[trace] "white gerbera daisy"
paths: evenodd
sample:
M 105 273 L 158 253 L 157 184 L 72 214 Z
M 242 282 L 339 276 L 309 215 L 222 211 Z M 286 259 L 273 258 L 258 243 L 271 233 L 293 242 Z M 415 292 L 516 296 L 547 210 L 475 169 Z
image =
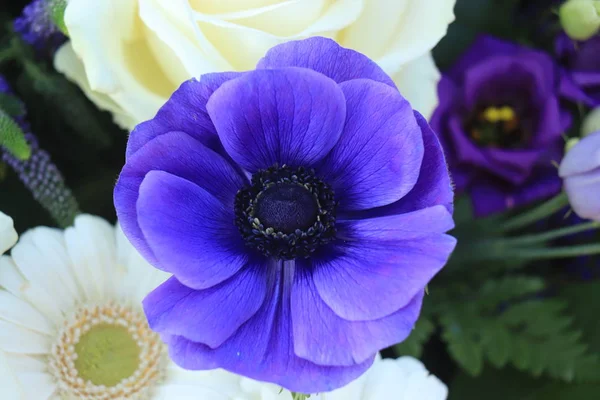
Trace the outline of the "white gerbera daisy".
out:
M 145 295 L 167 278 L 165 274 L 149 266 L 127 241 L 118 227 L 114 228 L 100 218 L 84 215 L 77 218 L 74 226 L 64 231 L 40 226 L 23 234 L 10 256 L 0 256 L 0 387 L 3 400 L 293 400 L 293 394 L 273 384 L 255 381 L 222 370 L 204 371 L 185 371 L 170 362 L 160 338 L 150 330 L 142 313 L 141 302 Z M 309 400 L 445 400 L 448 388 L 415 359 L 406 356 L 395 360 L 382 360 L 379 356 L 372 367 L 360 378 L 336 391 L 310 396 Z M 17 236 L 10 218 L 0 212 L 0 255 L 16 241 Z
M 1 255 L 16 243 L 18 237 L 16 232 L 14 226 L 12 218 L 1 212 L 0 213 L 0 255 Z
M 149 329 L 141 309 L 141 299 L 167 277 L 164 273 L 149 267 L 127 241 L 120 231 L 99 218 L 84 215 L 77 218 L 74 226 L 64 231 L 43 227 L 39 227 L 26 232 L 12 250 L 11 256 L 0 257 L 0 351 L 0 386 L 3 400 L 30 400 L 195 399 L 224 400 L 237 398 L 241 378 L 221 370 L 198 372 L 184 371 L 169 361 L 159 337 Z M 8 238 L 14 238 L 13 231 L 3 228 L 9 224 L 0 218 L 0 243 L 10 246 Z

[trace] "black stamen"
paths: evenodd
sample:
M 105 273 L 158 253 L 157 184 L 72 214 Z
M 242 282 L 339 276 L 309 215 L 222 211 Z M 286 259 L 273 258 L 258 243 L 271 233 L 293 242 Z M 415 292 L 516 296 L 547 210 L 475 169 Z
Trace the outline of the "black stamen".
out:
M 238 191 L 235 204 L 236 224 L 242 235 L 246 244 L 267 256 L 282 259 L 293 259 L 299 257 L 308 257 L 318 248 L 335 239 L 335 213 L 336 205 L 333 190 L 314 175 L 314 171 L 301 168 L 293 169 L 287 166 L 275 166 L 268 169 L 259 171 L 252 176 L 252 186 Z

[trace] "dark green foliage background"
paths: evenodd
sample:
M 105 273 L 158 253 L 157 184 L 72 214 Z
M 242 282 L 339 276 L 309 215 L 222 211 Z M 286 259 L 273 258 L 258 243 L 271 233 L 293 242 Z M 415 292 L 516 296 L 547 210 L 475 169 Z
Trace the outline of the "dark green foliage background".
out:
M 84 96 L 78 88 L 54 71 L 50 58 L 39 56 L 35 58 L 36 65 L 44 71 L 46 77 L 53 80 L 54 87 L 66 92 L 64 98 L 57 97 L 54 93 L 39 88 L 19 63 L 11 62 L 3 64 L 0 69 L 0 73 L 8 79 L 14 91 L 25 102 L 32 131 L 39 138 L 40 146 L 51 154 L 53 160 L 63 174 L 67 184 L 73 191 L 83 212 L 99 215 L 112 221 L 116 220 L 112 199 L 112 189 L 124 160 L 124 151 L 128 134 L 112 123 L 112 117 L 107 113 L 98 111 Z M 0 167 L 0 210 L 12 216 L 19 232 L 38 225 L 56 226 L 54 222 L 47 212 L 37 203 L 12 170 Z M 0 7 L 0 47 L 8 46 L 10 22 L 28 2 L 23 0 L 12 0 L 3 3 Z M 68 120 L 64 115 L 73 115 Z M 79 130 L 74 129 L 76 123 Z M 97 140 L 100 135 L 103 139 Z
M 432 372 L 450 385 L 450 400 L 563 400 L 600 400 L 600 283 L 579 281 L 565 275 L 563 261 L 525 262 L 512 257 L 508 251 L 505 259 L 483 264 L 462 263 L 458 255 L 430 285 L 421 318 L 415 330 L 406 342 L 384 352 L 385 356 L 413 355 L 421 358 Z M 41 146 L 51 154 L 77 199 L 83 212 L 99 215 L 111 221 L 116 220 L 112 199 L 112 189 L 123 163 L 127 134 L 112 123 L 111 116 L 98 110 L 85 99 L 79 89 L 55 72 L 49 59 L 37 56 L 34 63 L 47 85 L 40 84 L 18 61 L 0 65 L 0 73 L 7 77 L 18 95 L 27 105 L 29 120 Z M 550 0 L 458 0 L 456 7 L 457 21 L 450 26 L 448 34 L 433 52 L 441 71 L 450 66 L 480 33 L 487 33 L 550 51 L 553 36 L 559 28 L 548 4 L 557 2 Z M 55 226 L 46 211 L 39 206 L 11 170 L 0 166 L 0 210 L 12 216 L 19 231 L 39 225 Z M 457 204 L 455 234 L 459 239 L 460 249 L 468 249 L 479 238 L 503 237 L 496 228 L 507 214 L 472 224 L 468 202 L 462 201 Z M 10 35 L 8 24 L 29 1 L 11 0 L 0 6 L 0 48 L 9 45 Z

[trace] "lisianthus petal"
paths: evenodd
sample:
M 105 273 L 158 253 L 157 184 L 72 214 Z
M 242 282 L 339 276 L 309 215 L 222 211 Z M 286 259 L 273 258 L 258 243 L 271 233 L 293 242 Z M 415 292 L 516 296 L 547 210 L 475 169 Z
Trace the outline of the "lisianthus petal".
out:
M 161 171 L 151 171 L 146 176 L 140 188 L 140 194 L 137 203 L 137 214 L 141 230 L 158 262 L 163 269 L 174 274 L 184 285 L 196 289 L 208 288 L 229 278 L 247 264 L 247 256 L 243 250 L 243 243 L 234 223 L 233 208 L 224 204 L 206 190 L 183 178 Z
M 251 263 L 231 278 L 211 288 L 203 290 L 194 290 L 183 285 L 173 277 L 149 294 L 143 302 L 147 318 L 151 328 L 158 332 L 181 336 L 193 341 L 203 343 L 212 348 L 218 347 L 227 339 L 245 322 L 257 312 L 264 300 L 266 289 L 266 282 L 265 271 L 262 266 Z
M 475 168 L 479 167 L 516 185 L 521 184 L 527 179 L 534 165 L 544 153 L 544 148 L 523 149 L 509 150 L 498 148 L 480 148 L 470 139 L 459 116 L 454 116 L 449 119 L 448 132 L 454 145 L 455 151 L 454 155 L 457 161 L 465 165 L 471 165 Z
M 423 116 L 415 111 L 415 117 L 420 127 L 423 134 L 424 150 L 424 156 L 419 175 L 418 181 L 410 192 L 400 200 L 390 205 L 371 210 L 367 210 L 359 216 L 372 217 L 406 213 L 438 205 L 443 205 L 451 214 L 453 211 L 453 199 L 454 195 L 446 162 L 441 145 L 437 137 Z
M 152 170 L 161 170 L 181 177 L 195 183 L 214 196 L 229 207 L 233 208 L 234 197 L 238 189 L 245 185 L 246 181 L 225 159 L 186 133 L 180 132 L 171 132 L 161 135 L 148 143 L 134 155 L 130 157 L 122 171 L 115 188 L 114 200 L 121 227 L 128 238 L 140 253 L 157 268 L 163 268 L 157 261 L 138 225 L 136 206 L 139 194 L 139 187 L 145 175 Z
M 343 210 L 356 210 L 373 208 L 389 204 L 400 199 L 412 189 L 417 181 L 424 152 L 422 134 L 409 103 L 394 89 L 381 83 L 362 79 L 350 81 L 340 84 L 347 102 L 346 122 L 342 136 L 331 152 L 322 162 L 317 171 L 321 178 L 332 186 Z
M 313 279 L 320 295 L 326 304 L 340 317 L 354 321 L 371 320 L 384 317 L 407 305 L 427 284 L 438 271 L 444 266 L 456 244 L 456 239 L 443 233 L 453 228 L 452 216 L 444 206 L 436 206 L 410 213 L 362 220 L 354 220 L 338 221 L 339 229 L 338 236 L 344 239 L 330 258 L 317 259 L 313 260 Z
M 561 179 L 557 176 L 556 170 L 550 169 L 547 171 L 541 171 L 533 175 L 533 177 L 518 188 L 504 186 L 493 181 L 479 181 L 473 184 L 470 190 L 475 215 L 481 217 L 515 207 L 519 205 L 526 204 L 551 197 L 559 192 L 561 188 Z
M 241 75 L 241 73 L 232 72 L 212 73 L 204 75 L 199 80 L 191 79 L 185 82 L 173 94 L 168 102 L 164 104 L 153 119 L 140 124 L 131 132 L 127 146 L 126 156 L 129 158 L 147 143 L 158 136 L 174 131 L 181 131 L 196 139 L 208 147 L 214 150 L 219 147 L 219 140 L 206 109 L 206 103 L 215 90 L 224 83 Z
M 212 349 L 205 345 L 190 341 L 180 336 L 165 336 L 170 356 L 177 364 L 187 369 L 201 369 L 222 368 L 254 379 L 276 383 L 290 390 L 301 392 L 309 387 L 316 392 L 332 390 L 348 383 L 366 371 L 374 360 L 368 359 L 362 363 L 346 367 L 336 366 L 321 366 L 301 358 L 295 355 L 293 342 L 290 309 L 291 277 L 294 265 L 288 266 L 277 265 L 278 268 L 270 268 L 272 272 L 268 279 L 268 289 L 267 299 L 259 311 L 219 348 Z
M 234 160 L 251 173 L 277 164 L 310 167 L 322 159 L 331 149 L 337 141 L 341 133 L 345 117 L 345 103 L 344 94 L 334 81 L 314 71 L 300 68 L 286 68 L 275 70 L 261 70 L 253 71 L 220 87 L 209 100 L 207 108 L 225 149 Z
M 372 358 L 380 349 L 388 347 L 403 340 L 410 334 L 418 317 L 424 293 L 423 289 L 402 308 L 383 318 L 366 321 L 350 321 L 337 316 L 321 298 L 309 273 L 297 273 L 292 291 L 291 306 L 293 323 L 294 343 L 294 350 L 296 355 L 320 365 L 332 365 L 351 366 Z M 349 288 L 342 288 L 349 292 L 353 291 Z
M 353 50 L 344 48 L 331 39 L 320 37 L 314 37 L 299 41 L 292 41 L 276 46 L 267 52 L 266 56 L 258 63 L 257 69 L 268 69 L 286 67 L 297 67 L 308 68 L 326 75 L 338 83 L 354 79 L 369 79 L 386 84 L 395 88 L 394 82 L 376 63 L 364 55 Z

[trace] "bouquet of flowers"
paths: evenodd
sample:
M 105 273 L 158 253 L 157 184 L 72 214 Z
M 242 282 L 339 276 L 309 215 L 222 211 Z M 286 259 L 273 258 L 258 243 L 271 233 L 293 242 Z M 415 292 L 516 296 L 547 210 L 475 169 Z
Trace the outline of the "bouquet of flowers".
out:
M 600 0 L 98 0 L 15 0 L 0 7 L 0 398 L 8 400 L 277 399 L 345 400 L 592 399 L 600 398 L 600 236 Z

